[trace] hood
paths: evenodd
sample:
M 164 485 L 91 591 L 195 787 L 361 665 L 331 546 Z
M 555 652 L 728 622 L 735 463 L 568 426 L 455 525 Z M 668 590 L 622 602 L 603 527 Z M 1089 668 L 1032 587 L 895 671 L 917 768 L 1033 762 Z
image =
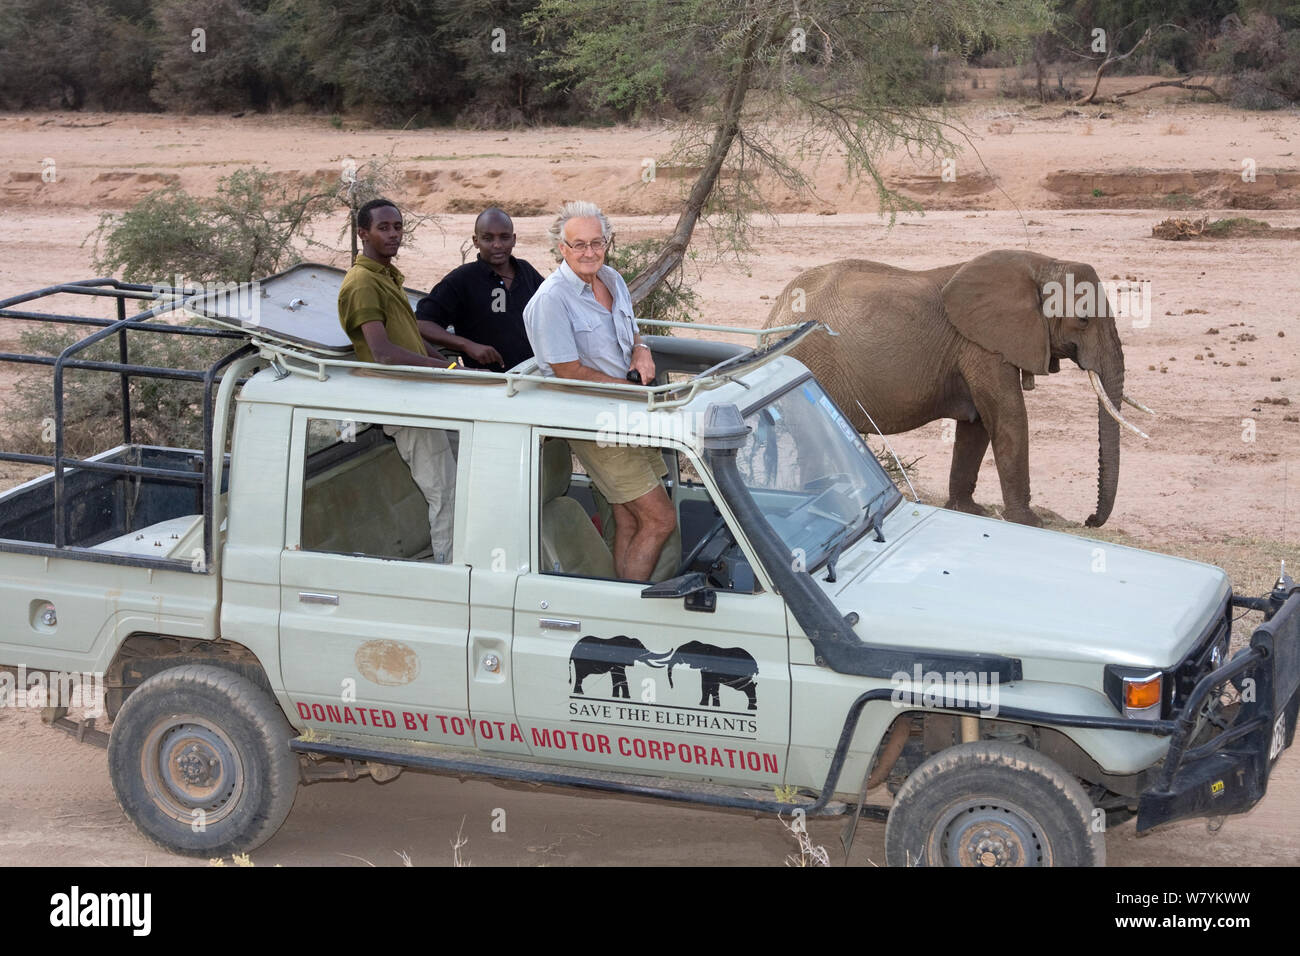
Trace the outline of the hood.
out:
M 828 584 L 815 577 L 840 609 L 861 615 L 855 632 L 865 641 L 1002 654 L 1022 659 L 1025 679 L 1059 679 L 1054 663 L 1168 667 L 1182 658 L 1221 610 L 1231 590 L 1225 572 L 1214 566 L 1070 535 L 903 502 L 886 521 L 884 545 L 862 538 L 841 563 L 839 583 Z

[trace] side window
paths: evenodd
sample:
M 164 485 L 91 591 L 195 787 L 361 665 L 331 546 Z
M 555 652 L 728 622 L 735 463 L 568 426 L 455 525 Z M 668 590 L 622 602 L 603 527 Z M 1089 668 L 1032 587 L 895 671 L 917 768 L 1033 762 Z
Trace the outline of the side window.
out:
M 390 425 L 344 419 L 310 418 L 307 424 L 307 452 L 304 469 L 300 537 L 302 550 L 448 563 L 451 559 L 454 535 L 456 464 L 459 434 L 454 430 Z
M 617 579 L 614 557 L 618 529 L 616 513 L 565 439 L 551 437 L 542 439 L 539 484 L 540 552 L 537 566 L 542 573 Z M 661 481 L 675 513 L 675 525 L 662 547 L 649 581 L 659 582 L 693 570 L 710 570 L 710 582 L 719 589 L 753 592 L 753 576 L 689 458 L 670 448 L 661 448 L 666 474 Z M 744 567 L 737 572 L 737 558 Z

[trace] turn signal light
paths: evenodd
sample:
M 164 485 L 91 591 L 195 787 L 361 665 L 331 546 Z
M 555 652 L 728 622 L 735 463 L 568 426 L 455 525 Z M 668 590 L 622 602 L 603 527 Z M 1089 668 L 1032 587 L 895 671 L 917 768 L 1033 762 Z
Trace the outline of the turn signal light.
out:
M 1158 711 L 1162 695 L 1162 674 L 1158 673 L 1148 677 L 1124 679 L 1124 702 L 1126 711 L 1133 716 L 1145 712 Z

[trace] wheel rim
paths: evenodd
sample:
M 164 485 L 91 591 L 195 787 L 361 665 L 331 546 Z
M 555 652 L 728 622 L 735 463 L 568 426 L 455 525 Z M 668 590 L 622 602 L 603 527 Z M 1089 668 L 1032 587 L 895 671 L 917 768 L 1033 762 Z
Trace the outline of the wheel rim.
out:
M 156 805 L 166 814 L 179 822 L 205 827 L 219 821 L 234 811 L 244 788 L 244 769 L 236 747 L 224 731 L 207 720 L 191 715 L 177 715 L 157 724 L 150 732 L 141 753 L 141 769 L 144 782 Z
M 1023 809 L 1010 802 L 965 802 L 950 810 L 941 818 L 932 832 L 937 835 L 931 846 L 931 855 L 947 866 L 962 867 L 1035 867 L 1052 865 L 1050 847 L 1043 839 L 1038 825 Z

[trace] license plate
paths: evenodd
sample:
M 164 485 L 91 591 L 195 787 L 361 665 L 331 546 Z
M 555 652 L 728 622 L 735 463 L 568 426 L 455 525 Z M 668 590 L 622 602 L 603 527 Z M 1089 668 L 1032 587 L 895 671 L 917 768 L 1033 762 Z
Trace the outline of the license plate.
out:
M 1268 757 L 1270 762 L 1281 754 L 1285 746 L 1286 728 L 1286 713 L 1284 712 L 1278 716 L 1274 724 Z

